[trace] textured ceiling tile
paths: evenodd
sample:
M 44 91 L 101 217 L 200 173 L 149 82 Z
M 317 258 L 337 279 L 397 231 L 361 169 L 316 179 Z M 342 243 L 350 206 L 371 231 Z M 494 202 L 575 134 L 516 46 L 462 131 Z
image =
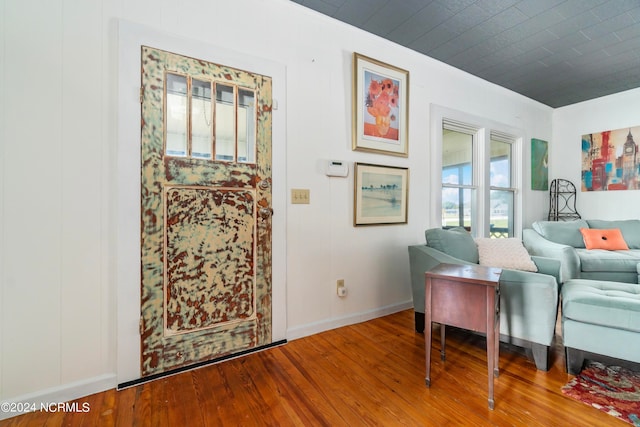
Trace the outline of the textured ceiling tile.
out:
M 507 60 L 511 59 L 515 62 L 524 64 L 534 62 L 529 60 L 529 57 L 524 57 L 520 51 L 514 47 L 507 47 L 503 49 L 495 50 L 490 54 L 486 55 L 491 61 L 499 64 L 503 64 Z M 518 60 L 522 58 L 527 58 L 524 60 Z
M 450 19 L 453 13 L 438 3 L 431 3 L 420 10 L 404 23 L 399 26 L 388 34 L 391 39 L 401 44 L 406 45 L 417 39 L 430 30 L 438 26 L 442 22 Z
M 491 14 L 474 4 L 462 10 L 445 23 L 443 24 L 453 26 L 460 29 L 460 33 L 482 23 L 491 17 Z
M 340 20 L 358 27 L 365 22 L 387 3 L 387 0 L 358 0 L 357 2 L 353 1 L 349 1 L 342 5 L 337 12 L 340 16 Z
M 440 25 L 422 36 L 413 42 L 409 44 L 409 47 L 425 54 L 430 53 L 437 48 L 442 45 L 453 39 L 459 35 L 455 27 L 444 25 Z
M 548 69 L 542 62 L 532 62 L 531 63 L 519 64 L 507 70 L 499 76 L 500 80 L 509 81 L 515 81 L 528 80 L 532 82 L 536 82 L 543 78 L 548 81 L 549 80 Z
M 487 58 L 497 50 L 503 50 L 514 56 L 515 52 L 522 53 L 515 45 L 511 44 L 509 39 L 500 34 L 489 38 L 478 38 L 476 34 L 472 34 L 471 32 L 467 32 L 460 37 L 465 48 L 464 50 L 459 50 L 457 54 L 447 59 L 457 64 L 470 65 L 482 58 Z
M 594 39 L 611 33 L 611 32 L 621 30 L 630 26 L 636 25 L 634 19 L 628 13 L 623 13 L 606 20 L 597 25 L 589 26 L 581 31 L 590 38 Z
M 448 63 L 454 63 L 458 66 L 462 66 L 464 70 L 468 65 L 469 65 L 481 60 L 488 60 L 487 55 L 480 49 L 467 48 L 461 51 L 447 60 Z
M 432 57 L 443 61 L 453 57 L 468 49 L 468 44 L 463 37 L 457 37 L 450 40 L 446 43 L 430 51 L 429 54 Z
M 515 56 L 520 55 L 525 52 L 515 44 L 511 43 L 510 40 L 498 34 L 498 35 L 486 39 L 481 41 L 474 46 L 473 49 L 476 50 L 478 49 L 488 54 L 503 52 L 507 53 L 510 56 Z
M 557 12 L 562 14 L 566 18 L 570 18 L 588 11 L 598 6 L 607 2 L 609 0 L 569 0 L 555 7 Z
M 621 54 L 626 55 L 631 61 L 633 57 L 638 55 L 638 49 L 640 46 L 640 36 L 632 39 L 627 39 L 618 43 L 605 47 L 606 52 L 612 56 L 616 56 Z
M 580 44 L 576 44 L 573 48 L 582 54 L 588 54 L 595 51 L 605 49 L 612 47 L 620 43 L 623 43 L 615 34 L 611 33 L 609 34 L 605 34 L 598 38 L 597 39 L 589 40 L 584 43 Z
M 548 28 L 548 31 L 550 31 L 561 38 L 579 31 L 584 28 L 599 24 L 601 20 L 590 12 L 586 12 L 565 20 Z
M 625 40 L 637 38 L 640 34 L 640 16 L 638 23 L 630 26 L 624 27 L 626 28 L 615 29 L 616 34 L 621 40 Z
M 375 34 L 384 36 L 390 33 L 408 20 L 416 13 L 424 7 L 424 2 L 415 0 L 413 1 L 407 1 L 397 2 L 389 1 L 381 8 L 376 11 L 367 21 L 363 23 L 362 28 Z
M 454 16 L 437 27 L 425 33 L 419 38 L 408 46 L 420 51 L 439 58 L 450 57 L 461 51 L 460 47 L 468 48 L 469 43 L 473 42 L 473 36 L 465 35 L 462 39 L 454 40 L 470 29 L 475 27 L 491 16 L 488 13 L 474 5 L 472 5 Z M 450 42 L 449 46 L 443 46 L 446 42 Z
M 559 53 L 555 53 L 543 59 L 541 59 L 547 66 L 555 68 L 560 66 L 563 62 L 570 62 L 581 55 L 580 53 L 572 49 L 570 50 Z
M 522 0 L 515 5 L 518 9 L 529 17 L 533 17 L 542 13 L 560 4 L 564 3 L 565 0 Z
M 455 13 L 459 12 L 470 6 L 476 2 L 476 0 L 435 0 L 448 9 Z
M 546 28 L 565 19 L 558 14 L 551 11 L 542 14 L 539 18 L 529 19 L 514 27 L 506 30 L 501 33 L 501 36 L 508 38 L 513 43 L 515 43 L 540 33 L 545 32 Z M 547 36 L 553 36 L 552 39 L 558 38 L 547 32 Z
M 495 15 L 509 8 L 518 2 L 517 0 L 479 0 L 475 3 L 483 9 L 489 12 L 490 14 Z
M 514 44 L 520 49 L 526 52 L 537 48 L 541 46 L 546 46 L 558 39 L 554 34 L 547 31 L 543 31 L 532 35 Z
M 574 47 L 590 42 L 589 38 L 580 32 L 572 33 L 560 38 L 544 43 L 544 47 L 555 53 L 556 52 L 562 52 L 567 51 Z
M 553 53 L 547 49 L 543 47 L 539 47 L 529 51 L 513 58 L 517 60 L 517 62 L 522 64 L 527 63 L 531 63 L 541 61 L 545 66 L 549 66 L 545 60 L 553 56 Z
M 633 18 L 635 22 L 640 22 L 640 5 L 639 5 L 635 7 L 637 8 L 631 9 L 627 12 L 632 18 Z
M 484 26 L 492 25 L 495 29 L 494 35 L 501 32 L 520 24 L 528 19 L 528 17 L 516 8 L 512 7 L 505 10 L 494 16 L 483 23 Z
M 609 67 L 612 61 L 612 56 L 608 53 L 602 50 L 592 52 L 587 55 L 582 55 L 569 62 L 582 72 L 586 72 L 592 70 L 598 70 L 605 67 Z
M 638 7 L 638 0 L 611 0 L 590 10 L 591 12 L 597 16 L 602 20 L 606 20 L 626 12 L 630 10 Z
M 459 68 L 464 69 L 472 74 L 476 75 L 480 75 L 483 71 L 495 65 L 495 64 L 488 59 L 489 58 L 481 57 L 475 60 L 464 63 L 458 65 L 453 59 L 450 64 Z M 509 66 L 509 64 L 501 64 L 502 69 Z M 460 58 L 463 59 L 463 57 Z

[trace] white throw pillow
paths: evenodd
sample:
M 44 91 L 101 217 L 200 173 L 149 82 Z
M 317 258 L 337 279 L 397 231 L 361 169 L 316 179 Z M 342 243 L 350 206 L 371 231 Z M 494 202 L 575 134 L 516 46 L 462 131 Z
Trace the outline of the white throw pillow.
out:
M 537 268 L 526 249 L 523 245 L 521 240 L 517 238 L 476 238 L 475 240 L 478 247 L 479 257 L 479 264 L 484 266 L 537 272 Z

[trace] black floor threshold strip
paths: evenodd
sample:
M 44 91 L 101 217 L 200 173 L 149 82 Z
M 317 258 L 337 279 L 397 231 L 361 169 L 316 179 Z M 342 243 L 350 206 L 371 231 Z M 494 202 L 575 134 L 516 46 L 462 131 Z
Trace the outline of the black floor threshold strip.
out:
M 271 348 L 286 344 L 288 340 L 282 340 L 258 347 L 231 354 L 218 358 L 197 363 L 172 370 L 125 382 L 117 385 L 117 390 L 121 390 L 130 387 L 138 385 L 161 378 L 202 367 L 208 365 L 239 357 Z

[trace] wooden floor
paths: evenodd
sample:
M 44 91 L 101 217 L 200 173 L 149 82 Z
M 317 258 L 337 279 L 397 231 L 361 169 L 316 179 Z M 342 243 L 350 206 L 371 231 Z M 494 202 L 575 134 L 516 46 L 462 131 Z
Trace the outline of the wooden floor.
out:
M 501 345 L 500 376 L 496 380 L 494 411 L 487 408 L 487 376 L 485 342 L 482 337 L 457 330 L 447 330 L 447 361 L 440 362 L 438 328 L 434 328 L 434 351 L 431 388 L 425 387 L 424 336 L 413 330 L 413 310 L 408 310 L 381 318 L 292 341 L 285 345 L 119 391 L 112 390 L 78 399 L 79 406 L 88 402 L 90 409 L 87 413 L 32 413 L 1 421 L 0 426 L 274 426 L 461 426 L 627 426 L 624 422 L 563 395 L 559 389 L 571 378 L 564 370 L 564 358 L 560 341 L 555 344 L 551 371 L 542 373 L 520 352 Z

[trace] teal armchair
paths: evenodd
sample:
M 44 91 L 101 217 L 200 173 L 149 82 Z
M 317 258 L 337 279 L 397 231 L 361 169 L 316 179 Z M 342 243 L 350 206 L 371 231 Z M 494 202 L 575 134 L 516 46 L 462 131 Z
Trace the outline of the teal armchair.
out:
M 531 257 L 538 269 L 538 273 L 504 269 L 500 279 L 500 340 L 524 348 L 529 357 L 533 358 L 538 369 L 546 371 L 549 369 L 549 350 L 554 337 L 558 309 L 560 262 L 551 258 Z M 474 264 L 478 262 L 477 248 L 471 235 L 463 229 L 455 230 L 427 229 L 427 245 L 414 245 L 408 247 L 415 318 L 415 330 L 420 333 L 424 332 L 425 294 L 425 272 L 442 263 L 465 264 Z

